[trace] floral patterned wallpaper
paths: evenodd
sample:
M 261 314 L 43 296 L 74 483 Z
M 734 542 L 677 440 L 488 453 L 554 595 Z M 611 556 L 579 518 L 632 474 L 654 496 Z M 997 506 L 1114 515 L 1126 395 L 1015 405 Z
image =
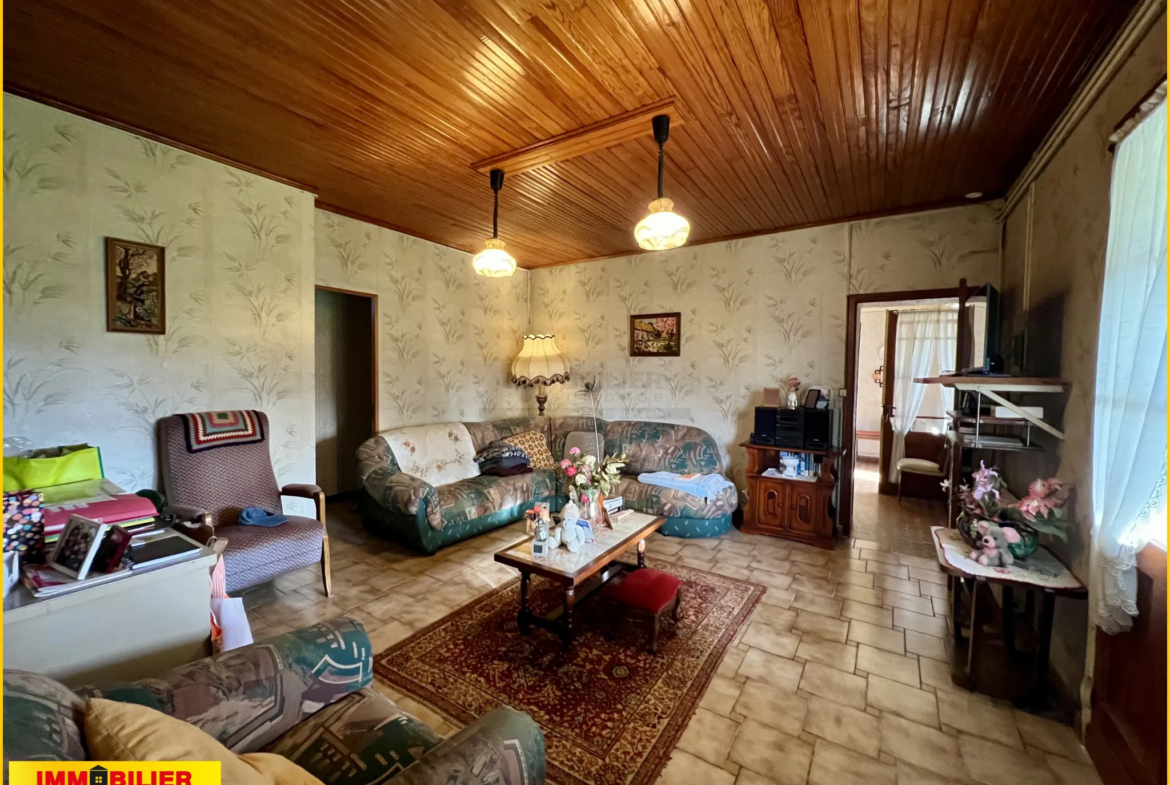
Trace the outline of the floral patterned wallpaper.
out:
M 474 274 L 469 254 L 326 211 L 316 210 L 316 282 L 321 285 L 379 295 L 378 340 L 379 429 L 447 421 L 472 421 L 514 416 L 525 412 L 525 391 L 510 384 L 510 365 L 520 349 L 527 322 L 528 272 L 520 270 L 511 278 L 487 278 Z
M 1056 475 L 1074 484 L 1073 513 L 1077 523 L 1066 544 L 1054 539 L 1049 543 L 1083 581 L 1088 578 L 1091 513 L 1091 453 L 1097 342 L 1109 215 L 1109 200 L 1113 160 L 1106 141 L 1116 126 L 1166 73 L 1166 18 L 1157 23 L 1034 183 L 1031 200 L 1026 196 L 1007 217 L 1004 247 L 1004 299 L 1009 308 L 1005 339 L 1018 332 L 1027 332 L 1026 371 L 1030 374 L 1063 378 L 1072 385 L 1066 402 L 1057 396 L 1042 396 L 1029 403 L 1046 407 L 1046 417 L 1065 430 L 1063 443 L 1040 433 L 1038 437 L 1046 452 L 1008 455 L 1002 464 L 1012 488 L 1021 493 L 1034 477 Z M 1052 661 L 1067 689 L 1075 692 L 1084 665 L 1086 620 L 1085 603 L 1058 602 Z
M 6 93 L 4 100 L 4 432 L 6 443 L 45 446 L 88 442 L 101 448 L 107 476 L 130 490 L 162 485 L 156 471 L 155 424 L 162 416 L 192 410 L 258 408 L 270 415 L 272 454 L 279 482 L 314 481 L 313 388 L 313 197 L 308 193 Z M 167 334 L 151 336 L 106 332 L 104 238 L 110 236 L 166 246 Z
M 530 320 L 536 332 L 553 332 L 573 364 L 573 383 L 550 388 L 549 412 L 556 414 L 581 408 L 584 399 L 573 395 L 583 380 L 595 375 L 603 382 L 603 416 L 609 419 L 650 419 L 695 424 L 711 433 L 730 460 L 731 474 L 742 489 L 746 455 L 737 445 L 751 434 L 755 406 L 762 402 L 762 390 L 797 375 L 805 386 L 822 385 L 835 391 L 843 385 L 847 293 L 952 287 L 964 276 L 971 282 L 999 282 L 999 230 L 991 206 L 974 206 L 802 230 L 589 263 L 533 270 Z M 680 358 L 632 358 L 628 356 L 629 314 L 680 311 L 682 315 L 682 349 Z

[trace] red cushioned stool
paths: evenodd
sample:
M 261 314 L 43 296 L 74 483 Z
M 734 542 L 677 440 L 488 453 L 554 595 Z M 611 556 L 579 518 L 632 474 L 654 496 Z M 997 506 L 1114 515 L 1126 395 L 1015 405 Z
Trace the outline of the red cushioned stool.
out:
M 668 611 L 674 621 L 678 622 L 681 603 L 681 581 L 672 575 L 649 568 L 641 568 L 628 573 L 620 583 L 607 585 L 603 594 L 613 605 L 616 612 L 612 614 L 615 625 L 624 618 L 649 621 L 651 630 L 650 653 L 656 652 L 661 619 Z

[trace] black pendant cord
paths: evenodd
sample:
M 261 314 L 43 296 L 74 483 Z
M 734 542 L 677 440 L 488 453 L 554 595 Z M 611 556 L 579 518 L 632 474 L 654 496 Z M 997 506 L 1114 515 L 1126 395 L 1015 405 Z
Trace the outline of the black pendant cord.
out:
M 664 190 L 663 186 L 664 176 L 664 153 L 663 144 L 659 144 L 658 168 L 657 191 L 658 199 L 662 199 Z
M 498 238 L 498 225 L 499 203 L 499 193 L 497 189 L 494 193 L 493 224 L 493 239 Z
M 669 115 L 657 115 L 652 120 L 652 125 L 654 137 L 659 149 L 658 170 L 658 198 L 663 199 L 664 159 L 664 146 L 669 138 L 669 133 L 670 119 Z
M 498 238 L 499 192 L 502 188 L 504 177 L 504 171 L 500 169 L 493 169 L 490 173 L 490 181 L 494 196 L 493 217 L 493 240 Z

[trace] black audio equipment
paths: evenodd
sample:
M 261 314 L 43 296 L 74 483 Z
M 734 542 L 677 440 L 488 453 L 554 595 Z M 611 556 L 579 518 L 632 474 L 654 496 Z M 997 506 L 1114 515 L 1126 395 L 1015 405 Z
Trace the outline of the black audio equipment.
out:
M 830 450 L 833 442 L 833 409 L 813 409 L 803 409 L 803 448 L 813 450 Z

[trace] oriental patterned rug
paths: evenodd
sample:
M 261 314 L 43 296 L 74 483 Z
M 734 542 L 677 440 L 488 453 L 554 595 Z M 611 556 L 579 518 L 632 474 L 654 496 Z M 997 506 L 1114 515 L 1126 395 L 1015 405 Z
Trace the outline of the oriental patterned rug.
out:
M 684 581 L 681 621 L 664 624 L 656 656 L 649 653 L 647 632 L 638 625 L 624 625 L 610 641 L 602 604 L 586 600 L 574 610 L 575 639 L 571 651 L 563 653 L 557 636 L 535 627 L 527 637 L 519 634 L 516 621 L 520 579 L 504 584 L 376 656 L 375 675 L 383 681 L 463 725 L 504 704 L 530 714 L 545 734 L 549 780 L 562 785 L 651 785 L 662 770 L 726 652 L 763 593 L 764 587 L 680 565 L 652 560 L 649 564 Z M 559 606 L 560 587 L 534 575 L 530 589 L 531 608 L 542 613 Z

